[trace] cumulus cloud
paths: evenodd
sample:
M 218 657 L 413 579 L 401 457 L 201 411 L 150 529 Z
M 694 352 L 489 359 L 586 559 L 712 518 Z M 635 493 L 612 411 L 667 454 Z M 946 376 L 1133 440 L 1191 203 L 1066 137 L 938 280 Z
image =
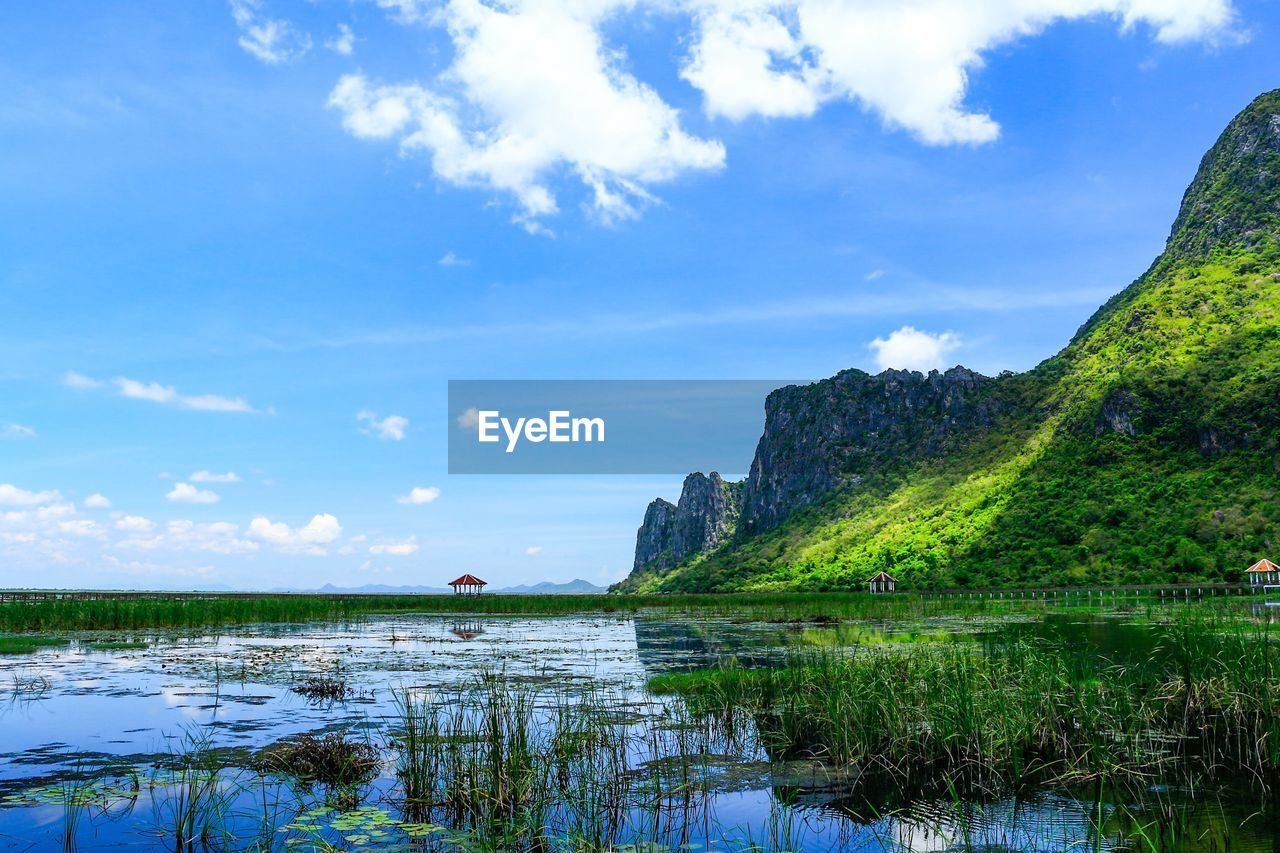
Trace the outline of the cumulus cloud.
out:
M 531 546 L 525 549 L 525 554 L 529 556 L 534 556 L 538 555 L 542 553 L 544 549 L 542 546 Z
M 925 372 L 944 367 L 947 355 L 961 345 L 959 338 L 952 332 L 933 334 L 918 330 L 908 325 L 895 330 L 886 338 L 876 338 L 868 346 L 873 350 L 876 363 L 880 369 L 901 369 Z
M 407 540 L 385 542 L 369 546 L 368 552 L 373 555 L 396 556 L 407 556 L 415 553 L 420 549 L 415 536 L 410 536 Z
M 104 535 L 104 529 L 94 521 L 86 519 L 74 519 L 57 523 L 59 532 L 68 535 L 87 538 L 97 538 Z
M 283 552 L 322 556 L 328 553 L 323 546 L 333 542 L 341 536 L 342 528 L 337 518 L 330 514 L 316 514 L 304 527 L 292 528 L 283 522 L 274 522 L 263 516 L 254 517 L 246 531 L 246 537 L 264 542 Z
M 349 56 L 353 53 L 356 39 L 352 28 L 348 25 L 344 23 L 338 23 L 338 35 L 324 43 L 326 47 L 336 53 L 343 56 Z
M 238 483 L 241 479 L 235 472 L 231 471 L 223 473 L 216 473 L 205 470 L 201 470 L 191 474 L 188 480 L 195 483 Z
M 438 264 L 442 266 L 450 267 L 469 266 L 471 262 L 459 257 L 452 251 L 448 251 L 439 259 Z
M 405 439 L 409 423 L 408 418 L 393 414 L 379 420 L 375 412 L 363 410 L 357 414 L 357 421 L 365 425 L 361 428 L 361 432 L 385 440 L 399 441 Z
M 425 153 L 439 179 L 458 186 L 480 186 L 512 197 L 517 207 L 515 219 L 536 232 L 540 221 L 560 209 L 550 179 L 560 170 L 575 176 L 588 193 L 587 208 L 605 223 L 630 218 L 653 199 L 646 187 L 691 172 L 721 168 L 726 154 L 721 143 L 691 135 L 681 125 L 679 113 L 652 89 L 624 70 L 622 50 L 605 44 L 600 28 L 611 9 L 608 3 L 551 3 L 526 0 L 497 7 L 474 0 L 449 0 L 435 16 L 454 42 L 454 62 L 432 88 L 417 83 L 381 84 L 359 73 L 343 76 L 330 94 L 329 105 L 341 113 L 346 130 L 363 139 L 397 139 L 402 153 Z
M 219 496 L 211 490 L 199 489 L 186 482 L 178 482 L 165 496 L 167 500 L 177 503 L 202 504 L 213 504 L 220 500 Z
M 605 223 L 631 217 L 652 201 L 651 186 L 686 174 L 720 169 L 726 158 L 722 143 L 687 132 L 680 114 L 627 68 L 625 46 L 605 39 L 605 30 L 621 16 L 673 12 L 679 23 L 679 75 L 701 94 L 704 113 L 716 120 L 803 118 L 836 101 L 854 105 L 930 145 L 981 144 L 994 140 L 1001 130 L 995 116 L 966 103 L 970 80 L 994 50 L 1037 35 L 1059 22 L 1091 18 L 1111 21 L 1125 32 L 1146 27 L 1158 42 L 1221 41 L 1238 37 L 1232 0 L 752 0 L 514 0 L 499 4 L 473 0 L 377 0 L 398 22 L 443 28 L 454 45 L 452 64 L 429 82 L 380 82 L 359 73 L 344 75 L 330 93 L 329 105 L 341 113 L 344 127 L 358 138 L 397 141 L 402 154 L 425 153 L 438 179 L 453 185 L 480 187 L 514 199 L 517 220 L 533 231 L 560 208 L 553 180 L 563 173 L 574 177 L 586 191 L 586 207 Z
M 433 487 L 415 487 L 406 495 L 397 498 L 397 502 L 401 504 L 419 505 L 431 503 L 438 499 L 441 493 L 440 488 L 432 486 Z
M 174 387 L 155 382 L 143 381 L 121 376 L 110 381 L 120 397 L 157 403 L 195 411 L 249 413 L 259 411 L 243 398 L 212 394 L 190 395 L 181 393 Z M 63 384 L 81 391 L 102 388 L 109 383 L 69 371 L 63 378 Z
M 35 438 L 37 432 L 31 427 L 16 423 L 11 423 L 7 424 L 0 424 L 0 438 L 7 439 Z
M 279 64 L 294 60 L 306 54 L 312 47 L 311 36 L 285 20 L 269 17 L 263 13 L 261 0 L 230 0 L 232 18 L 241 32 L 238 42 L 241 48 L 266 64 Z
M 141 516 L 131 515 L 126 515 L 116 520 L 115 527 L 118 530 L 131 533 L 145 533 L 150 531 L 155 527 L 155 523 L 149 519 Z
M 6 524 L 20 526 L 24 525 L 45 526 L 61 519 L 76 515 L 76 510 L 73 503 L 58 500 L 52 503 L 30 509 L 6 511 L 0 514 L 0 521 Z
M 466 410 L 456 418 L 456 423 L 459 428 L 465 430 L 477 429 L 479 422 L 479 412 L 477 408 L 473 407 Z
M 155 530 L 155 524 L 148 519 L 137 516 L 127 516 L 116 522 L 116 528 L 129 536 L 115 543 L 117 549 L 140 551 L 167 551 L 206 552 L 227 555 L 252 553 L 260 549 L 260 544 L 240 536 L 240 526 L 234 523 L 222 521 L 205 523 L 199 523 L 189 520 L 171 520 L 161 530 Z
M 84 502 L 85 508 L 98 509 L 107 509 L 112 506 L 111 501 L 103 495 L 96 493 L 87 497 Z
M 1036 35 L 1058 22 L 1094 17 L 1111 18 L 1126 31 L 1146 24 L 1161 43 L 1223 38 L 1231 33 L 1236 15 L 1229 0 L 1005 0 L 896 0 L 792 0 L 780 3 L 757 0 L 692 0 L 695 34 L 681 75 L 703 93 L 706 113 L 731 119 L 808 116 L 831 101 L 850 101 L 880 116 L 888 126 L 905 129 L 926 144 L 985 143 L 997 137 L 1000 127 L 992 116 L 964 105 L 970 77 L 994 48 Z
M 50 503 L 61 499 L 61 494 L 58 490 L 31 491 L 20 488 L 12 484 L 0 484 L 0 506 L 31 506 Z

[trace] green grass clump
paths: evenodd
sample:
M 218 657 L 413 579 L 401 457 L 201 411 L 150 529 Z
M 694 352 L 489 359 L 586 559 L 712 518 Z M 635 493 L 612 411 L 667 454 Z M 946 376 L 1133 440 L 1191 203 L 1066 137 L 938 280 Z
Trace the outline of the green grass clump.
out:
M 69 640 L 58 637 L 34 635 L 18 635 L 16 636 L 0 636 L 0 655 L 17 655 L 30 654 L 44 647 L 63 646 L 68 644 Z
M 1164 774 L 1176 765 L 1204 774 L 1247 771 L 1261 776 L 1280 770 L 1280 655 L 1267 630 L 1190 614 L 1160 629 L 1160 643 L 1147 660 L 1111 662 L 1088 651 L 1009 639 L 980 644 L 906 645 L 892 649 L 804 655 L 775 670 L 730 668 L 656 677 L 648 683 L 652 692 L 682 694 L 698 712 L 711 715 L 746 709 L 754 715 L 762 741 L 775 758 L 808 757 L 884 770 L 901 777 L 937 772 L 986 781 L 1016 783 L 1033 777 L 1074 782 Z
M 97 651 L 140 650 L 148 648 L 149 643 L 141 641 L 106 641 L 89 643 L 88 648 Z

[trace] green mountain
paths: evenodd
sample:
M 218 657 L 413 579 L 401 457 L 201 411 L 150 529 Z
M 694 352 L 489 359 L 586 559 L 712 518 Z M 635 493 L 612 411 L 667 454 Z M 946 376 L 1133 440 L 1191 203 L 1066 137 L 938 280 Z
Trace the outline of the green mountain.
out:
M 740 485 L 692 474 L 678 505 L 655 500 L 639 533 L 634 573 L 619 586 L 625 590 L 752 590 L 849 588 L 882 568 L 910 587 L 992 586 L 1241 579 L 1243 569 L 1261 556 L 1280 553 L 1280 182 L 1280 94 L 1279 90 L 1260 96 L 1235 118 L 1205 157 L 1184 198 L 1165 250 L 1146 273 L 1102 306 L 1061 352 L 1026 373 L 989 378 L 959 367 L 940 373 L 847 371 L 812 385 L 778 389 L 766 401 L 766 425 L 748 478 Z

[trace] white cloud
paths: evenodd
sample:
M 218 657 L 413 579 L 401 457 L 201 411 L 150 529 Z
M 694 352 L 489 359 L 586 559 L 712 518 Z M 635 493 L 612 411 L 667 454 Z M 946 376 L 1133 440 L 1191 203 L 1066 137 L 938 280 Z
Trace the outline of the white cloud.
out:
M 260 549 L 260 543 L 240 537 L 239 525 L 229 522 L 198 523 L 190 520 L 171 520 L 161 530 L 152 534 L 155 524 L 148 519 L 136 516 L 127 516 L 117 522 L 116 527 L 130 535 L 114 544 L 117 549 L 144 551 L 175 551 L 206 552 L 226 555 L 252 553 Z
M 464 430 L 477 429 L 479 422 L 479 413 L 477 408 L 473 407 L 467 409 L 460 415 L 456 419 L 457 426 Z
M 209 490 L 199 489 L 186 482 L 178 482 L 165 496 L 169 501 L 177 503 L 204 504 L 217 503 L 220 499 L 217 494 Z
M 449 0 L 435 17 L 453 39 L 454 61 L 433 89 L 419 84 L 379 85 L 358 73 L 342 77 L 331 93 L 329 105 L 341 112 L 347 131 L 363 139 L 398 138 L 402 153 L 428 153 L 437 177 L 451 185 L 483 187 L 513 197 L 518 208 L 515 218 L 532 231 L 541 230 L 539 220 L 559 211 L 550 183 L 553 173 L 565 172 L 576 177 L 590 195 L 589 209 L 604 223 L 631 217 L 653 200 L 647 187 L 690 172 L 719 169 L 726 156 L 722 144 L 690 135 L 681 126 L 679 114 L 652 89 L 625 71 L 622 50 L 605 44 L 599 28 L 610 9 L 608 3 L 520 1 L 497 7 L 474 0 Z
M 832 102 L 854 104 L 927 144 L 981 144 L 999 136 L 998 121 L 982 109 L 965 103 L 971 79 L 993 51 L 1041 33 L 1061 21 L 1108 18 L 1126 32 L 1145 26 L 1161 44 L 1239 39 L 1232 0 L 678 0 L 509 0 L 500 4 L 474 0 L 376 0 L 400 22 L 441 27 L 454 44 L 452 64 L 430 82 L 378 83 L 359 73 L 342 76 L 328 98 L 350 133 L 363 139 L 397 139 L 402 153 L 425 152 L 438 179 L 453 185 L 479 187 L 514 198 L 517 220 L 535 232 L 560 207 L 552 182 L 563 174 L 576 178 L 588 192 L 588 208 L 605 223 L 631 217 L 651 201 L 650 186 L 690 173 L 721 168 L 726 157 L 722 143 L 686 132 L 678 112 L 629 70 L 624 45 L 605 41 L 605 29 L 623 15 L 676 14 L 681 76 L 701 93 L 707 116 L 732 120 L 808 117 Z
M 73 371 L 65 374 L 62 381 L 66 386 L 79 390 L 88 390 L 101 387 L 104 383 L 99 380 L 94 379 Z
M 0 506 L 32 506 L 40 504 L 47 504 L 61 499 L 61 493 L 56 490 L 50 490 L 35 492 L 23 489 L 7 483 L 0 485 Z
M 352 29 L 347 23 L 338 23 L 338 35 L 331 39 L 325 42 L 325 47 L 340 55 L 349 56 L 353 53 L 356 39 Z
M 538 555 L 542 553 L 544 549 L 542 546 L 531 546 L 526 548 L 524 553 L 530 556 L 534 556 Z
M 299 58 L 309 52 L 312 46 L 311 35 L 299 30 L 287 21 L 268 17 L 262 13 L 262 0 L 230 0 L 232 16 L 241 33 L 238 42 L 241 48 L 263 62 L 269 64 L 280 64 Z
M 109 509 L 112 505 L 110 500 L 101 494 L 95 493 L 87 497 L 84 502 L 85 508 L 98 509 Z
M 141 516 L 131 515 L 126 515 L 115 521 L 115 528 L 118 530 L 131 533 L 145 533 L 150 531 L 155 527 L 155 523 L 149 519 Z
M 840 100 L 852 102 L 879 115 L 890 126 L 905 129 L 927 144 L 984 143 L 997 137 L 1000 125 L 988 114 L 966 108 L 964 102 L 971 73 L 982 67 L 985 55 L 998 47 L 1039 34 L 1058 22 L 1094 17 L 1112 17 L 1127 31 L 1141 24 L 1153 27 L 1158 42 L 1173 43 L 1197 39 L 1213 40 L 1231 36 L 1236 14 L 1229 0 L 965 0 L 792 0 L 780 3 L 757 0 L 690 0 L 695 20 L 692 48 L 680 73 L 703 94 L 707 114 L 731 119 L 809 116 L 825 103 Z
M 866 274 L 864 277 L 864 281 L 870 282 L 878 280 L 885 275 L 885 271 L 882 269 L 874 269 Z
M 448 251 L 439 259 L 438 264 L 442 266 L 453 267 L 470 266 L 471 262 L 459 257 L 452 251 Z
M 235 472 L 229 471 L 225 473 L 216 473 L 205 470 L 201 470 L 191 474 L 188 480 L 195 483 L 237 483 L 242 480 Z
M 868 345 L 874 351 L 876 364 L 882 369 L 893 368 L 926 372 L 944 367 L 946 356 L 961 345 L 958 336 L 951 332 L 933 334 L 918 330 L 908 325 L 895 330 L 886 338 L 877 338 Z
M 244 398 L 231 398 L 213 394 L 193 395 L 180 394 L 173 386 L 167 386 L 154 382 L 144 382 L 124 377 L 118 377 L 113 380 L 120 395 L 127 398 L 174 405 L 190 410 L 220 412 L 254 412 L 254 408 Z
M 360 430 L 366 434 L 373 435 L 381 439 L 399 441 L 406 437 L 409 421 L 406 417 L 395 415 L 390 415 L 380 420 L 374 412 L 367 410 L 362 410 L 357 415 L 357 421 L 368 425 Z
M 386 542 L 369 546 L 368 551 L 372 555 L 407 556 L 415 553 L 420 549 L 415 536 L 410 536 L 407 540 Z
M 17 423 L 0 425 L 0 438 L 11 439 L 34 438 L 37 434 L 33 428 Z
M 0 521 L 13 525 L 28 525 L 45 526 L 60 519 L 76 515 L 75 506 L 69 502 L 59 501 L 45 506 L 37 507 L 33 509 L 8 511 L 0 515 Z
M 397 498 L 397 502 L 401 504 L 421 505 L 431 503 L 438 499 L 441 493 L 440 488 L 432 486 L 433 487 L 415 487 L 406 495 Z
M 246 531 L 247 537 L 265 542 L 286 553 L 300 553 L 315 556 L 325 556 L 328 552 L 323 546 L 333 542 L 341 536 L 342 528 L 336 517 L 330 514 L 317 514 L 302 528 L 292 528 L 282 522 L 274 522 L 263 516 L 254 517 Z
M 110 381 L 116 387 L 118 395 L 127 398 L 158 403 L 196 411 L 252 413 L 257 411 L 246 399 L 238 397 L 233 398 L 214 394 L 191 395 L 179 393 L 175 387 L 153 382 L 147 382 L 121 376 Z M 63 383 L 78 390 L 89 390 L 103 387 L 107 383 L 71 371 L 64 376 Z
M 436 6 L 435 0 L 375 0 L 378 6 L 392 13 L 393 18 L 403 23 L 416 23 L 428 20 Z
M 57 525 L 59 532 L 73 536 L 87 538 L 101 537 L 104 533 L 103 528 L 94 521 L 85 519 L 76 519 L 61 522 Z

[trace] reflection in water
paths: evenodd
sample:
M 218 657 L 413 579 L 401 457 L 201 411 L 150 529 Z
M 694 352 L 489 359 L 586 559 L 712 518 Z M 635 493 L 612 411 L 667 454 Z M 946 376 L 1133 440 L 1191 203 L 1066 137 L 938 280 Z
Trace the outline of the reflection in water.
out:
M 452 634 L 462 640 L 467 641 L 474 640 L 484 633 L 484 624 L 479 620 L 474 619 L 454 623 L 451 629 Z

